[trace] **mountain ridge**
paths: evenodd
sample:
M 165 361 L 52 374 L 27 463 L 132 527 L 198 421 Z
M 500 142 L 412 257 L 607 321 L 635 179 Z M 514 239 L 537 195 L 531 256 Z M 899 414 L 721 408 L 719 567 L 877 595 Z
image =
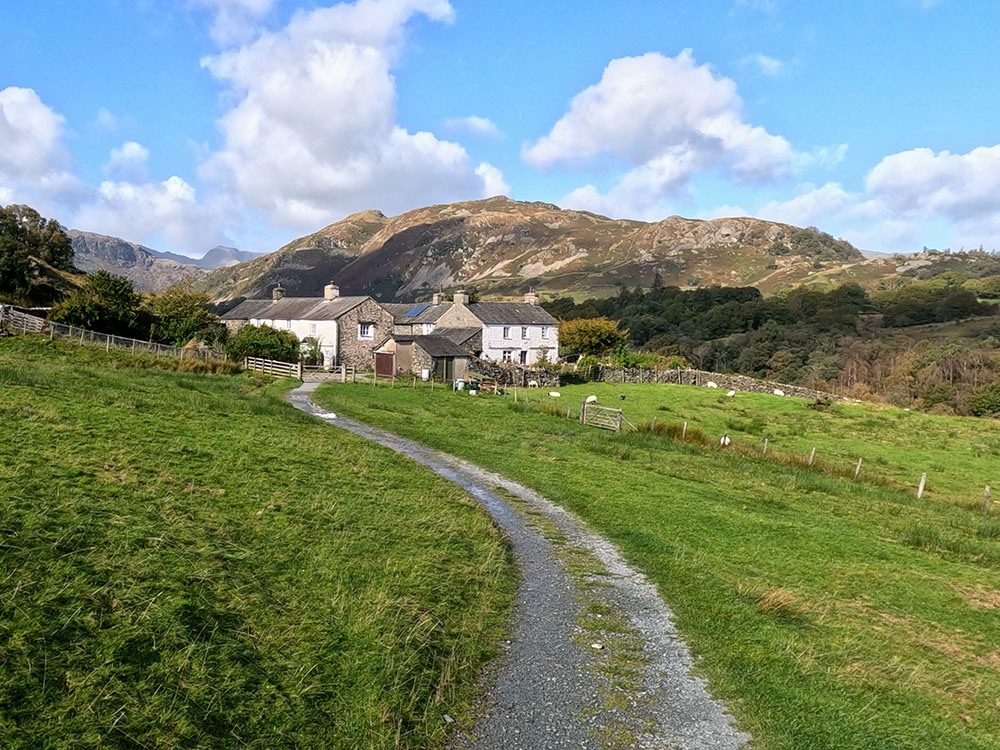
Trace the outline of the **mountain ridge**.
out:
M 819 231 L 747 217 L 701 220 L 672 216 L 658 222 L 619 220 L 539 202 L 520 202 L 501 196 L 486 199 L 428 206 L 388 217 L 376 210 L 361 211 L 290 242 L 269 255 L 207 274 L 193 283 L 215 299 L 263 296 L 279 281 L 292 295 L 317 295 L 331 278 L 347 293 L 369 293 L 382 299 L 421 298 L 440 288 L 476 287 L 481 292 L 503 296 L 521 294 L 528 285 L 555 294 L 589 294 L 612 291 L 622 284 L 649 286 L 658 274 L 661 282 L 685 286 L 763 284 L 772 288 L 797 284 L 818 272 L 865 263 L 864 255 L 850 244 Z

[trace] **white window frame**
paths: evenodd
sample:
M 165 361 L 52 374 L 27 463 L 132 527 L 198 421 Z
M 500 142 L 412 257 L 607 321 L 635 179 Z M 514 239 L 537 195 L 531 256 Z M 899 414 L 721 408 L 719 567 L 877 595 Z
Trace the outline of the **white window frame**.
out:
M 541 329 L 541 338 L 546 339 L 548 338 L 548 327 L 546 326 L 542 326 Z
M 528 350 L 521 350 L 519 356 L 519 363 L 523 365 L 528 365 Z
M 374 340 L 375 332 L 375 322 L 358 322 L 358 340 Z M 368 332 L 366 336 L 366 332 L 365 334 L 366 327 Z
M 317 324 L 315 323 L 310 323 L 309 326 L 309 331 L 310 335 L 316 335 L 317 331 Z
M 529 337 L 529 328 L 526 326 L 522 326 L 521 329 L 521 336 L 522 340 L 527 340 Z
M 285 321 L 286 326 L 285 324 L 286 329 L 290 330 L 292 327 L 292 321 L 290 320 L 286 320 L 288 321 Z
M 510 326 L 504 326 L 503 329 L 503 338 L 506 339 L 510 339 L 511 337 L 511 330 Z
M 506 350 L 506 349 L 502 351 L 502 362 L 512 362 L 512 350 Z

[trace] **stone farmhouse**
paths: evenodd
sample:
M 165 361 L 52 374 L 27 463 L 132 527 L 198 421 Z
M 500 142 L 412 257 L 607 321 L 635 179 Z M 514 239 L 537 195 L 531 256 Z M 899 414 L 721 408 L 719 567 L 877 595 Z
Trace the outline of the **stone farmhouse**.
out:
M 325 286 L 323 298 L 287 297 L 280 284 L 272 291 L 272 299 L 247 299 L 220 317 L 233 334 L 245 325 L 265 325 L 278 329 L 291 330 L 301 341 L 312 338 L 318 341 L 325 367 L 346 366 L 363 369 L 372 367 L 372 353 L 375 345 L 392 332 L 394 323 L 392 314 L 370 296 L 340 296 L 338 287 L 332 283 Z
M 326 367 L 349 366 L 364 370 L 373 366 L 380 375 L 411 373 L 449 380 L 466 377 L 472 357 L 531 366 L 544 357 L 551 361 L 558 359 L 558 322 L 538 304 L 540 298 L 531 290 L 522 302 L 472 302 L 464 291 L 455 292 L 451 301 L 445 301 L 442 294 L 435 294 L 429 303 L 380 303 L 367 296 L 341 297 L 335 283 L 326 285 L 323 298 L 288 298 L 280 284 L 273 290 L 272 299 L 245 300 L 221 317 L 233 333 L 245 324 L 263 325 L 290 330 L 301 339 L 317 339 Z

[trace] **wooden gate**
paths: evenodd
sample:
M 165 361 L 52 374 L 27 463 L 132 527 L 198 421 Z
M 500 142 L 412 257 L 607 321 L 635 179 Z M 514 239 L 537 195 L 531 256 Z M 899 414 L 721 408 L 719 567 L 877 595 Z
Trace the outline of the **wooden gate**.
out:
M 390 378 L 394 376 L 395 369 L 394 354 L 386 352 L 375 352 L 375 371 L 376 377 L 381 377 Z
M 623 415 L 622 410 L 591 404 L 584 403 L 581 415 L 581 423 L 585 425 L 620 432 L 624 426 L 636 430 L 635 426 Z

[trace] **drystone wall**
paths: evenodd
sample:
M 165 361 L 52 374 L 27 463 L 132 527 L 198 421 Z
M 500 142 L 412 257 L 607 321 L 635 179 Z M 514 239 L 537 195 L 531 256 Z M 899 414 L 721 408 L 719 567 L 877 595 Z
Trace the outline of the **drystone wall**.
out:
M 470 357 L 468 369 L 470 373 L 475 373 L 488 378 L 494 379 L 499 385 L 516 386 L 524 387 L 533 381 L 540 387 L 557 387 L 560 383 L 560 376 L 558 372 L 554 373 L 545 370 L 525 368 L 513 363 L 502 363 L 475 357 Z
M 760 380 L 741 375 L 716 373 L 691 369 L 677 370 L 659 370 L 640 368 L 626 368 L 598 365 L 588 374 L 580 373 L 589 380 L 607 382 L 674 384 L 707 387 L 709 383 L 714 383 L 719 389 L 771 394 L 778 390 L 786 396 L 814 399 L 840 399 L 836 395 L 808 388 Z

